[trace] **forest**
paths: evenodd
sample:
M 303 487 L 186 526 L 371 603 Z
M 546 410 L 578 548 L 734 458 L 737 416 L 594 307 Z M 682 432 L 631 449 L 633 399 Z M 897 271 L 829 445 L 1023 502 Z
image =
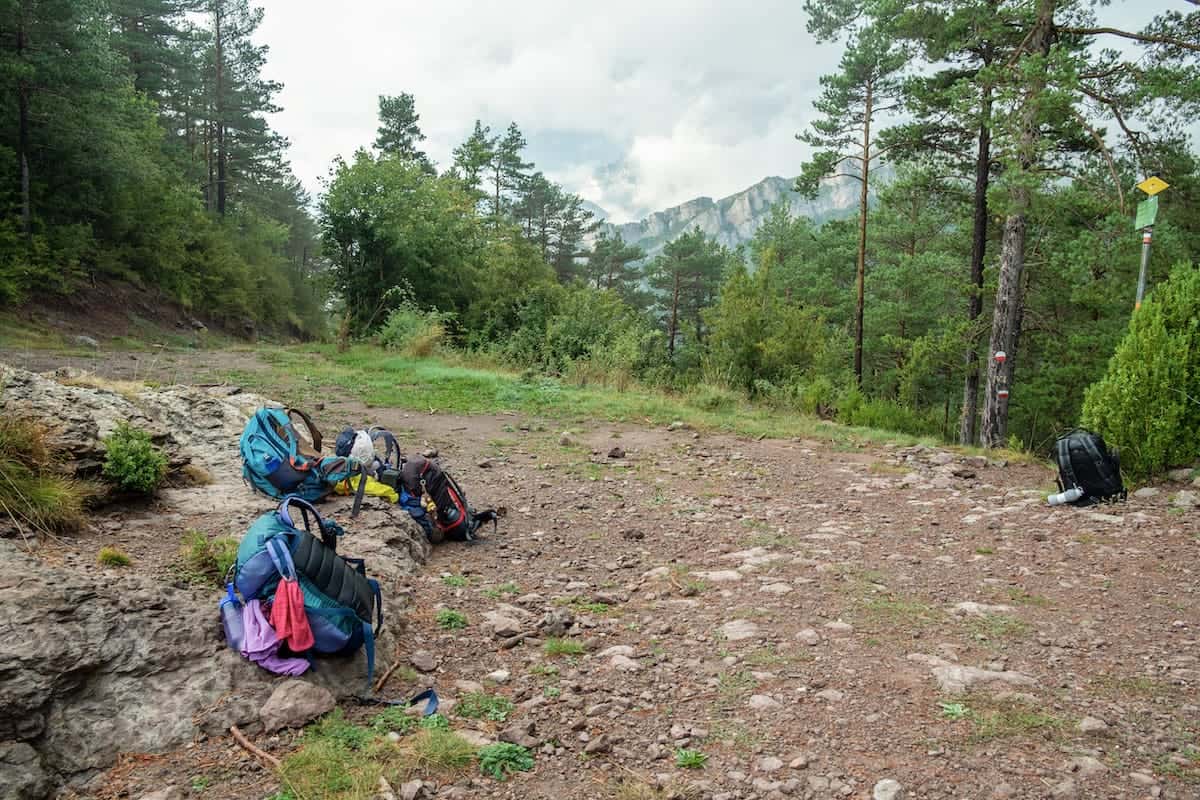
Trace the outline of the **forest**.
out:
M 1200 12 L 1170 11 L 1130 31 L 1102 26 L 1088 0 L 806 0 L 810 38 L 843 47 L 838 70 L 822 77 L 815 120 L 798 131 L 795 191 L 812 196 L 829 179 L 848 176 L 862 188 L 857 215 L 820 225 L 777 208 L 746 248 L 732 251 L 694 229 L 651 258 L 602 227 L 576 196 L 537 170 L 518 122 L 478 120 L 444 165 L 424 153 L 417 99 L 403 91 L 379 97 L 377 138 L 332 165 L 324 193 L 311 199 L 288 168 L 286 143 L 266 122 L 280 87 L 261 77 L 268 50 L 251 38 L 263 15 L 246 0 L 3 0 L 0 203 L 0 302 L 10 304 L 100 277 L 156 286 L 180 302 L 232 320 L 248 317 L 300 337 L 372 341 L 421 355 L 453 348 L 499 364 L 578 382 L 683 393 L 713 408 L 750 401 L 953 442 L 1045 452 L 1062 431 L 1086 423 L 1123 448 L 1130 474 L 1147 475 L 1200 456 L 1200 287 L 1194 267 L 1200 247 L 1200 185 L 1189 127 L 1200 109 Z M 1143 235 L 1133 227 L 1140 182 L 1151 175 L 1167 182 L 1153 236 L 1146 303 L 1133 312 Z

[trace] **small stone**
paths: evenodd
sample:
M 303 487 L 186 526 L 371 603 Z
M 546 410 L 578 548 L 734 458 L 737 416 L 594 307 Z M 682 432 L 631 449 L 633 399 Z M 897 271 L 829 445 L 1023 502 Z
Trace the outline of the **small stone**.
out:
M 897 781 L 890 778 L 879 780 L 875 785 L 873 791 L 873 800 L 903 800 L 904 796 L 904 791 L 902 785 Z
M 853 626 L 841 620 L 837 620 L 825 624 L 824 627 L 828 630 L 834 633 L 845 634 L 853 633 Z
M 621 446 L 613 446 L 608 453 L 608 457 L 612 459 L 622 459 L 626 457 L 626 451 Z
M 292 679 L 279 684 L 258 713 L 266 731 L 270 733 L 284 728 L 299 727 L 334 709 L 336 702 L 334 696 L 329 690 L 302 680 Z
M 584 754 L 599 754 L 609 752 L 612 748 L 612 742 L 610 738 L 607 734 L 603 734 L 590 741 L 584 746 Z
M 453 684 L 456 690 L 465 694 L 480 693 L 484 691 L 483 685 L 475 681 L 467 680 L 458 680 Z
M 1157 496 L 1161 493 L 1159 489 L 1154 487 L 1144 487 L 1135 491 L 1133 494 L 1134 498 L 1145 499 L 1152 498 Z
M 797 633 L 796 638 L 806 645 L 809 646 L 816 646 L 820 644 L 821 639 L 819 634 L 812 628 L 806 628 Z
M 1141 772 L 1131 772 L 1128 778 L 1136 785 L 1144 787 L 1149 787 L 1157 784 L 1156 778 L 1152 775 Z
M 1107 732 L 1109 726 L 1103 721 L 1097 718 L 1088 716 L 1082 719 L 1077 725 L 1078 731 L 1085 734 L 1094 735 L 1101 735 Z
M 522 631 L 522 627 L 520 622 L 512 617 L 495 612 L 489 612 L 485 617 L 486 622 L 492 626 L 494 637 L 507 639 L 519 635 Z
M 722 625 L 720 631 L 727 641 L 738 641 L 756 637 L 760 635 L 760 631 L 756 623 L 748 620 L 733 620 Z
M 619 655 L 627 657 L 631 657 L 635 655 L 635 648 L 628 645 L 614 645 L 603 650 L 597 653 L 597 656 L 603 658 Z
M 1174 507 L 1181 508 L 1193 508 L 1200 505 L 1200 493 L 1189 491 L 1180 491 L 1172 498 L 1171 503 Z
M 477 462 L 477 466 L 482 469 L 489 469 L 494 466 L 494 462 L 489 458 L 485 458 Z
M 1066 778 L 1051 788 L 1051 798 L 1072 798 L 1076 797 L 1078 793 L 1076 784 L 1074 779 Z
M 756 694 L 749 697 L 749 705 L 751 709 L 758 711 L 764 711 L 780 707 L 781 704 L 773 698 L 767 695 Z
M 559 441 L 559 445 L 565 447 L 573 446 L 577 442 L 569 431 L 565 431 L 560 434 Z
M 1079 774 L 1082 778 L 1087 778 L 1107 771 L 1107 766 L 1097 759 L 1091 756 L 1078 756 L 1068 761 L 1066 767 L 1067 771 Z
M 794 588 L 789 584 L 780 582 L 766 585 L 760 588 L 760 592 L 764 592 L 781 596 L 790 593 Z
M 801 754 L 796 757 L 789 763 L 789 767 L 793 769 L 804 769 L 808 767 L 811 762 L 810 756 L 806 754 Z
M 78 335 L 73 337 L 72 338 L 72 343 L 78 346 L 85 347 L 92 349 L 98 349 L 100 345 L 96 339 L 92 337 L 84 335 Z
M 1167 476 L 1169 480 L 1176 482 L 1187 482 L 1191 480 L 1193 471 L 1191 468 L 1179 468 L 1168 471 Z
M 392 787 L 385 777 L 380 776 L 378 782 L 374 800 L 397 800 L 397 796 Z
M 435 656 L 430 652 L 423 650 L 419 650 L 410 654 L 409 660 L 411 665 L 419 671 L 427 673 L 434 671 L 438 667 L 438 662 Z
M 609 667 L 626 672 L 636 672 L 641 670 L 641 665 L 635 660 L 623 655 L 613 655 L 609 662 Z
M 535 749 L 541 744 L 541 740 L 535 736 L 535 725 L 533 721 L 520 722 L 509 726 L 500 732 L 499 741 L 515 744 L 531 750 Z
M 510 671 L 501 669 L 489 673 L 485 676 L 485 680 L 495 684 L 504 684 L 508 682 L 510 678 Z
M 816 696 L 830 702 L 838 702 L 844 699 L 844 692 L 830 688 L 816 693 Z
M 783 768 L 783 764 L 782 760 L 776 757 L 763 757 L 758 762 L 757 767 L 759 771 L 766 773 L 773 773 Z
M 401 784 L 400 793 L 400 800 L 416 800 L 427 795 L 424 782 L 420 780 L 413 780 Z
M 171 786 L 166 788 L 157 790 L 140 796 L 139 800 L 184 800 L 185 795 L 182 789 L 177 786 Z

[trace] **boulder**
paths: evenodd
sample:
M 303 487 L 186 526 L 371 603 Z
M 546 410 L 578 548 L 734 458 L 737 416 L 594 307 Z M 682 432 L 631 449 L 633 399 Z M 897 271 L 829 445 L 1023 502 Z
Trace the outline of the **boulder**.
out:
M 30 745 L 19 742 L 0 743 L 0 798 L 7 800 L 41 800 L 50 793 L 51 783 L 43 768 L 40 756 Z
M 333 710 L 336 704 L 335 698 L 329 690 L 304 680 L 293 679 L 280 683 L 258 713 L 267 733 L 286 728 L 297 728 Z

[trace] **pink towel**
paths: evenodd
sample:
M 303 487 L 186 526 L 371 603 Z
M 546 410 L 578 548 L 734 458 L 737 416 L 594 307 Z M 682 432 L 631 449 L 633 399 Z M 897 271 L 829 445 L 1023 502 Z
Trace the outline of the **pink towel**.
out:
M 270 614 L 270 620 L 278 638 L 296 654 L 312 648 L 315 642 L 305 611 L 303 593 L 298 581 L 284 579 L 279 582 Z

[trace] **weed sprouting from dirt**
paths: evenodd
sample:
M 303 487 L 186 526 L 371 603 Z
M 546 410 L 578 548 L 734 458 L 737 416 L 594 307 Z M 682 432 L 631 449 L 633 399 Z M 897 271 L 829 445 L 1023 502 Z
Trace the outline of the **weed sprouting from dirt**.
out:
M 465 614 L 455 610 L 449 609 L 442 609 L 437 613 L 436 620 L 439 627 L 445 630 L 452 630 L 465 628 L 468 623 L 468 619 Z
M 543 645 L 543 650 L 546 655 L 551 657 L 564 656 L 577 656 L 582 655 L 585 651 L 584 645 L 577 641 L 567 638 L 548 638 Z
M 694 749 L 684 748 L 680 748 L 675 751 L 675 763 L 678 767 L 690 769 L 699 769 L 703 768 L 709 757 L 700 751 Z
M 464 587 L 470 584 L 470 579 L 462 575 L 442 575 L 441 582 L 446 586 L 454 588 Z
M 478 719 L 484 719 L 495 722 L 505 722 L 514 709 L 514 705 L 508 698 L 498 695 L 493 695 L 482 692 L 470 692 L 461 697 L 454 710 L 457 715 L 467 718 Z
M 528 771 L 533 769 L 534 763 L 533 757 L 525 747 L 510 743 L 498 743 L 480 748 L 478 755 L 481 772 L 503 782 L 510 775 L 519 771 Z
M 221 586 L 232 565 L 236 562 L 239 541 L 231 537 L 220 537 L 210 540 L 202 531 L 190 530 L 184 534 L 182 550 L 183 562 L 179 571 L 184 579 L 197 583 L 210 583 Z

